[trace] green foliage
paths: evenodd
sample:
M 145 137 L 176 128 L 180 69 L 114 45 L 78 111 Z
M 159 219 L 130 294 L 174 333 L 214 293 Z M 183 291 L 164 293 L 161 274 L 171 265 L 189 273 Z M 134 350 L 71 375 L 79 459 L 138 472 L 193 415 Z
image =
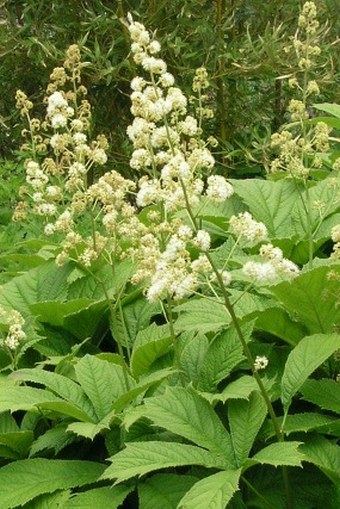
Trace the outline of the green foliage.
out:
M 78 486 L 82 486 L 93 483 L 99 478 L 103 471 L 103 466 L 97 463 L 87 461 L 65 460 L 27 459 L 29 460 L 21 460 L 3 467 L 0 472 L 0 477 L 2 488 L 0 499 L 0 507 L 3 509 L 10 509 L 26 503 L 41 494 L 52 492 L 59 489 L 66 489 Z
M 340 334 L 316 334 L 314 335 L 305 337 L 300 342 L 292 351 L 288 357 L 281 383 L 282 391 L 281 399 L 286 411 L 291 403 L 293 397 L 310 375 L 337 350 L 340 348 Z

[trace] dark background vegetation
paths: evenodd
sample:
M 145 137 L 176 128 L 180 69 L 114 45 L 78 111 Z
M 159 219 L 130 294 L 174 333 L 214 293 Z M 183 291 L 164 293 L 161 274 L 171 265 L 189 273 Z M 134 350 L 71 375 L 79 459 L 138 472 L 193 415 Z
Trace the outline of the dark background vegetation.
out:
M 51 69 L 62 63 L 66 47 L 74 42 L 80 44 L 86 64 L 83 74 L 94 113 L 93 128 L 95 132 L 105 132 L 111 144 L 110 158 L 115 167 L 126 173 L 130 148 L 125 133 L 131 118 L 129 110 L 129 82 L 135 73 L 135 67 L 129 55 L 129 37 L 123 21 L 129 11 L 149 29 L 155 30 L 163 46 L 162 57 L 167 61 L 169 69 L 176 77 L 178 84 L 188 93 L 195 68 L 205 64 L 211 77 L 211 97 L 216 109 L 216 117 L 208 127 L 220 142 L 216 157 L 223 166 L 225 173 L 254 174 L 261 172 L 257 159 L 261 159 L 261 144 L 283 123 L 286 105 L 292 93 L 287 88 L 286 80 L 277 79 L 292 71 L 292 57 L 283 50 L 295 30 L 300 4 L 295 0 L 274 0 L 268 3 L 261 0 L 134 0 L 130 1 L 122 0 L 5 0 L 0 3 L 0 64 L 1 68 L 0 89 L 0 158 L 9 158 L 12 152 L 18 150 L 22 125 L 15 109 L 15 89 L 23 89 L 36 104 L 40 104 Z M 318 17 L 323 27 L 322 55 L 318 72 L 323 81 L 320 102 L 337 102 L 339 81 L 336 38 L 339 31 L 338 0 L 323 0 L 318 3 Z

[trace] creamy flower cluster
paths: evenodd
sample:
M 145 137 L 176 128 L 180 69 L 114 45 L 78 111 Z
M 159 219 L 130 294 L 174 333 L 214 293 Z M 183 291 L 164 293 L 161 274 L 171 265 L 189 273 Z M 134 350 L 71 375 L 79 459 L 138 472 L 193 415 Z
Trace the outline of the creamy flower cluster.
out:
M 6 336 L 3 340 L 3 345 L 7 348 L 11 350 L 16 350 L 20 344 L 26 339 L 26 334 L 23 329 L 24 323 L 25 325 L 25 320 L 21 314 L 16 310 L 7 311 L 0 306 L 0 322 L 7 326 L 7 332 Z
M 188 113 L 188 100 L 181 90 L 175 86 L 175 79 L 167 70 L 166 62 L 156 56 L 160 50 L 160 44 L 152 38 L 143 25 L 130 19 L 129 29 L 132 41 L 132 50 L 134 61 L 141 66 L 146 77 L 137 77 L 132 80 L 131 111 L 135 118 L 127 130 L 128 137 L 132 141 L 134 149 L 129 165 L 134 169 L 150 175 L 141 178 L 137 195 L 137 205 L 141 207 L 162 203 L 167 211 L 171 212 L 186 205 L 187 200 L 191 206 L 197 205 L 204 191 L 204 184 L 200 174 L 210 172 L 216 163 L 206 143 L 201 138 L 202 130 L 200 126 L 201 122 Z M 208 186 L 205 192 L 210 199 L 220 201 L 227 199 L 233 192 L 232 187 L 223 176 L 208 178 Z M 209 85 L 205 69 L 198 69 L 194 82 L 194 89 L 201 91 Z
M 306 2 L 302 8 L 298 23 L 298 28 L 292 40 L 292 45 L 286 48 L 288 53 L 292 49 L 297 60 L 297 70 L 294 76 L 289 78 L 289 86 L 296 91 L 299 98 L 294 98 L 289 102 L 288 109 L 291 120 L 294 124 L 282 132 L 273 134 L 271 140 L 271 145 L 278 153 L 277 157 L 272 161 L 270 169 L 272 173 L 284 171 L 291 177 L 305 180 L 309 177 L 311 169 L 322 167 L 322 160 L 319 153 L 329 150 L 329 133 L 331 129 L 324 122 L 319 122 L 314 126 L 301 129 L 301 124 L 309 119 L 309 108 L 313 105 L 308 103 L 311 96 L 316 96 L 320 94 L 319 85 L 314 79 L 310 79 L 314 68 L 318 65 L 317 57 L 321 54 L 319 43 L 319 35 L 317 31 L 319 24 L 316 18 L 317 14 L 314 2 Z M 316 100 L 312 98 L 312 103 Z M 300 125 L 296 127 L 296 123 Z
M 268 234 L 266 226 L 262 222 L 258 222 L 254 220 L 250 213 L 246 211 L 237 215 L 232 216 L 229 221 L 229 228 L 232 233 L 236 236 L 244 239 L 249 242 L 253 243 L 257 243 L 267 239 Z
M 249 261 L 245 263 L 242 269 L 243 274 L 255 282 L 262 284 L 268 284 L 281 279 L 288 279 L 290 280 L 299 275 L 299 267 L 291 261 L 283 257 L 283 254 L 281 249 L 270 244 L 266 244 L 260 247 L 260 256 L 266 261 L 262 262 Z
M 67 50 L 66 59 L 62 67 L 55 68 L 51 74 L 46 97 L 46 115 L 43 122 L 29 117 L 30 104 L 22 92 L 17 93 L 17 105 L 29 121 L 29 130 L 23 134 L 30 133 L 32 144 L 23 147 L 33 155 L 25 161 L 26 185 L 20 192 L 27 200 L 19 203 L 14 216 L 16 220 L 24 219 L 29 210 L 44 220 L 44 232 L 47 236 L 58 234 L 61 251 L 55 260 L 59 266 L 72 257 L 86 267 L 90 267 L 102 254 L 107 255 L 110 260 L 116 256 L 123 257 L 120 241 L 122 237 L 129 240 L 138 238 L 144 231 L 144 225 L 137 219 L 136 210 L 131 204 L 130 194 L 135 192 L 135 183 L 123 177 L 115 171 L 105 173 L 96 183 L 89 185 L 88 173 L 96 167 L 104 165 L 107 161 L 106 151 L 108 146 L 105 136 L 101 135 L 91 142 L 89 135 L 91 108 L 86 98 L 86 89 L 81 83 L 81 63 L 79 47 L 73 45 Z M 92 232 L 88 237 L 79 232 Z
M 331 257 L 333 259 L 340 259 L 340 224 L 337 224 L 332 228 L 331 233 L 331 238 L 334 243 L 333 250 Z
M 188 100 L 179 88 L 175 86 L 174 77 L 168 72 L 166 63 L 157 56 L 160 50 L 160 44 L 154 40 L 142 24 L 135 22 L 129 17 L 129 29 L 132 41 L 131 47 L 135 63 L 141 67 L 143 76 L 135 77 L 131 83 L 131 111 L 135 118 L 126 131 L 134 147 L 129 165 L 135 170 L 145 174 L 139 179 L 136 200 L 138 208 L 153 207 L 148 216 L 151 224 L 147 233 L 141 236 L 139 245 L 130 251 L 138 259 L 138 269 L 131 280 L 136 283 L 149 278 L 149 283 L 146 293 L 147 299 L 154 302 L 167 296 L 176 300 L 186 297 L 198 288 L 201 275 L 212 271 L 205 253 L 210 249 L 211 239 L 207 231 L 192 228 L 176 217 L 175 213 L 179 210 L 196 207 L 204 195 L 214 202 L 223 202 L 233 194 L 233 188 L 223 176 L 209 176 L 204 182 L 203 175 L 210 173 L 216 163 L 207 145 L 215 145 L 215 140 L 211 139 L 206 143 L 202 138 L 202 119 L 211 116 L 212 112 L 204 104 L 206 99 L 203 92 L 209 85 L 206 69 L 202 68 L 197 70 L 193 84 L 193 91 L 199 95 L 200 108 L 196 109 L 197 118 L 188 112 Z M 198 258 L 192 259 L 192 248 L 199 251 Z M 226 271 L 223 277 L 227 280 Z

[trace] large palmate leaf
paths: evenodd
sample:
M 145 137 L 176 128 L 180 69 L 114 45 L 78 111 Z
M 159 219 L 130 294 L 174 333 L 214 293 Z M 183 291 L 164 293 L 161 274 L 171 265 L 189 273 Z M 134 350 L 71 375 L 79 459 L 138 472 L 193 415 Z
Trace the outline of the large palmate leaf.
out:
M 291 352 L 288 357 L 285 367 L 281 382 L 281 400 L 286 410 L 289 406 L 293 397 L 313 371 L 319 366 L 338 349 L 340 348 L 340 334 L 317 334 L 303 338 L 300 342 Z
M 241 473 L 241 469 L 237 470 L 228 470 L 216 473 L 199 481 L 187 492 L 178 505 L 178 509 L 224 509 L 238 488 L 238 484 Z
M 167 388 L 165 393 L 160 396 L 152 398 L 148 398 L 145 403 L 145 415 L 157 425 L 186 438 L 192 442 L 213 452 L 217 455 L 222 455 L 227 466 L 232 466 L 234 462 L 233 450 L 229 434 L 220 421 L 210 404 L 193 390 L 186 389 L 178 387 Z
M 123 502 L 126 497 L 133 489 L 120 485 L 122 486 L 110 487 L 105 487 L 97 488 L 80 493 L 75 494 L 62 505 L 62 509 L 117 509 Z
M 242 344 L 234 327 L 230 327 L 229 329 L 218 336 L 208 347 L 205 353 L 199 378 L 198 387 L 202 391 L 214 392 L 219 382 L 228 377 L 232 371 L 244 358 Z M 252 333 L 253 324 L 248 324 L 241 329 L 247 341 Z
M 170 474 L 157 474 L 147 479 L 138 485 L 139 497 L 139 509 L 167 509 L 177 509 L 179 502 L 187 491 L 190 489 L 197 480 L 197 478 L 189 475 L 178 475 L 168 473 Z
M 255 391 L 250 394 L 249 400 L 231 400 L 228 404 L 228 413 L 231 437 L 237 465 L 239 467 L 243 465 L 247 459 L 256 437 L 263 423 L 267 413 L 267 408 L 264 400 L 260 393 Z
M 158 326 L 154 323 L 138 333 L 134 343 L 131 358 L 131 370 L 136 377 L 148 372 L 149 368 L 156 359 L 168 352 L 172 343 L 172 339 L 168 325 Z
M 321 407 L 322 409 L 332 411 L 340 414 L 340 384 L 334 380 L 328 379 L 322 379 L 320 380 L 307 380 L 304 384 L 301 389 L 302 394 L 304 399 Z
M 103 472 L 104 466 L 98 463 L 86 461 L 35 459 L 29 459 L 27 460 L 20 460 L 5 466 L 0 469 L 0 509 L 11 509 L 27 502 L 41 494 L 88 484 L 95 482 Z
M 109 413 L 112 408 L 113 402 L 128 390 L 127 382 L 133 386 L 135 382 L 128 374 L 124 375 L 124 367 L 115 365 L 91 355 L 86 355 L 76 364 L 75 369 L 77 379 L 86 394 L 92 403 L 98 419 L 101 420 Z
M 219 456 L 199 447 L 171 442 L 148 441 L 127 444 L 126 448 L 110 458 L 112 465 L 107 468 L 102 476 L 103 479 L 116 479 L 117 484 L 118 483 L 136 476 L 140 476 L 153 471 L 171 467 L 193 465 L 199 465 L 208 468 L 213 468 L 224 469 L 225 463 L 219 454 Z
M 246 179 L 244 180 L 233 180 L 231 181 L 236 192 L 243 200 L 256 220 L 263 222 L 266 226 L 271 238 L 286 238 L 291 236 L 291 230 L 292 226 L 291 219 L 291 210 L 294 204 L 299 198 L 299 193 L 296 185 L 292 182 L 285 180 L 275 182 L 257 179 Z
M 79 410 L 83 411 L 88 422 L 97 419 L 92 405 L 82 388 L 76 383 L 67 377 L 54 373 L 35 368 L 36 369 L 26 369 L 15 372 L 12 375 L 13 378 L 25 381 L 32 382 L 44 385 L 49 389 L 68 402 L 79 408 Z
M 320 332 L 323 333 L 333 330 L 333 325 L 340 322 L 340 306 L 336 306 L 336 299 L 329 296 L 339 295 L 340 289 L 339 279 L 329 277 L 330 270 L 338 274 L 340 273 L 340 267 L 335 265 L 331 267 L 322 266 L 303 273 L 291 282 L 283 282 L 271 288 L 271 292 L 281 301 L 285 308 L 300 319 L 303 324 L 308 328 L 311 334 Z

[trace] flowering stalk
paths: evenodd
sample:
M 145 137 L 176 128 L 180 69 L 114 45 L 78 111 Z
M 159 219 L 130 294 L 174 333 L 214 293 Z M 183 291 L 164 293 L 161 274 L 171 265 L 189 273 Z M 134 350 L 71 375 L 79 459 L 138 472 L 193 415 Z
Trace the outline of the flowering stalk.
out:
M 292 40 L 292 44 L 284 49 L 288 52 L 293 49 L 298 62 L 298 71 L 289 80 L 289 86 L 297 91 L 301 99 L 292 99 L 289 104 L 288 109 L 292 123 L 279 133 L 272 134 L 271 146 L 279 151 L 279 155 L 271 162 L 271 171 L 275 173 L 281 171 L 287 172 L 288 178 L 293 179 L 299 192 L 306 215 L 308 247 L 308 266 L 312 269 L 314 251 L 313 238 L 315 233 L 312 226 L 312 211 L 313 205 L 310 198 L 309 181 L 313 176 L 313 170 L 321 167 L 323 163 L 319 153 L 326 152 L 329 148 L 329 127 L 323 122 L 319 122 L 313 127 L 308 129 L 306 122 L 309 118 L 309 102 L 311 97 L 320 94 L 319 86 L 315 80 L 310 79 L 312 71 L 318 64 L 317 59 L 321 52 L 319 45 L 320 35 L 318 31 L 319 25 L 315 3 L 308 0 L 303 6 L 298 21 L 298 28 Z M 305 198 L 300 191 L 299 183 L 302 183 L 305 193 Z M 298 126 L 297 132 L 291 132 Z
M 250 368 L 265 401 L 278 441 L 282 442 L 284 437 L 268 394 L 258 372 L 267 365 L 267 359 L 258 356 L 253 358 L 226 289 L 231 280 L 230 272 L 219 269 L 210 253 L 210 235 L 200 227 L 194 208 L 199 208 L 205 185 L 200 176 L 203 170 L 208 171 L 214 166 L 214 160 L 201 138 L 201 124 L 187 114 L 187 103 L 180 90 L 174 87 L 174 78 L 167 73 L 165 61 L 153 56 L 160 48 L 143 26 L 129 17 L 133 59 L 150 75 L 149 79 L 138 77 L 132 81 L 132 112 L 135 118 L 127 133 L 135 147 L 130 165 L 136 169 L 158 168 L 159 178 L 142 177 L 137 194 L 137 205 L 141 207 L 151 206 L 157 209 L 149 212 L 150 225 L 148 233 L 142 237 L 136 255 L 139 267 L 133 277 L 135 283 L 149 278 L 146 294 L 149 301 L 167 300 L 168 324 L 172 327 L 172 302 L 193 294 L 199 286 L 199 275 L 212 274 L 221 292 L 224 306 L 229 314 L 241 343 Z M 265 275 L 265 281 L 271 281 L 279 277 L 295 277 L 299 269 L 289 260 L 284 259 L 280 249 L 268 245 L 263 247 L 262 255 L 268 262 L 261 264 L 252 263 L 248 268 L 249 276 L 259 279 Z M 266 226 L 254 220 L 248 212 L 230 218 L 230 228 L 238 239 L 242 236 L 252 244 L 265 240 L 267 233 Z M 216 175 L 207 177 L 206 198 L 221 203 L 233 194 L 233 189 L 224 177 Z M 208 85 L 206 71 L 201 69 L 196 75 L 194 82 L 194 90 L 199 91 Z M 292 506 L 287 472 L 284 468 L 283 476 L 287 494 L 288 508 Z M 199 250 L 200 256 L 195 260 L 191 260 L 189 244 Z M 172 328 L 176 364 L 180 365 L 176 339 Z M 175 213 L 186 210 L 190 225 Z M 198 108 L 201 115 L 204 108 Z

